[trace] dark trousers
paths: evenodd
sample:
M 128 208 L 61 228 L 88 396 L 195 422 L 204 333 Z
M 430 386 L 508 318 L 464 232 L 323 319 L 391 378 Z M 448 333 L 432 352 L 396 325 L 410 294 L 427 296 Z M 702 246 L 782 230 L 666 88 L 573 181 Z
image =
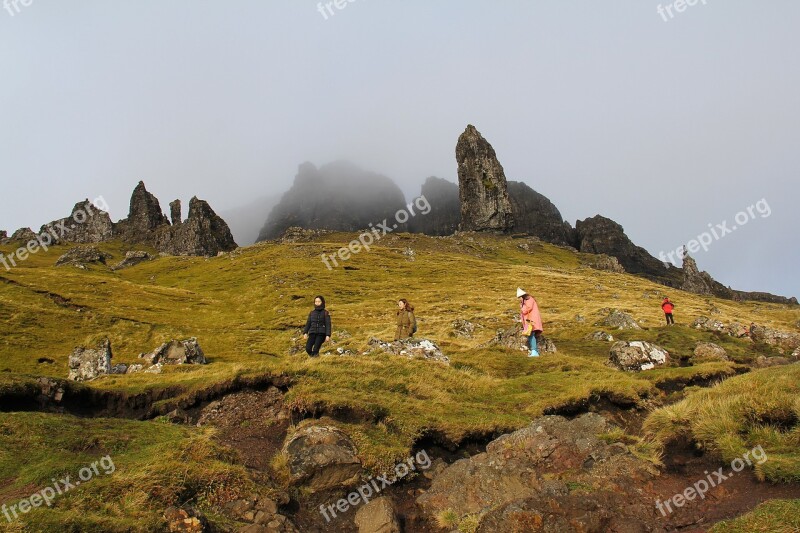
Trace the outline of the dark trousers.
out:
M 316 334 L 310 333 L 306 345 L 306 351 L 310 356 L 314 357 L 319 355 L 320 350 L 321 346 L 325 340 L 326 336 L 325 334 Z
M 665 313 L 665 314 L 667 325 L 671 325 L 670 324 L 674 325 L 674 321 L 673 314 L 671 313 Z

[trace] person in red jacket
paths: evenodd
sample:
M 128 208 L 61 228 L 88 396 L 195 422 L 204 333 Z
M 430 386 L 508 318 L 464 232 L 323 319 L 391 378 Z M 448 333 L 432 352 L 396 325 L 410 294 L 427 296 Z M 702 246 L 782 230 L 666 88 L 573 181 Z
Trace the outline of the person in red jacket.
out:
M 670 297 L 665 297 L 662 303 L 662 309 L 665 314 L 667 325 L 674 325 L 673 311 L 675 306 L 674 305 L 669 298 Z

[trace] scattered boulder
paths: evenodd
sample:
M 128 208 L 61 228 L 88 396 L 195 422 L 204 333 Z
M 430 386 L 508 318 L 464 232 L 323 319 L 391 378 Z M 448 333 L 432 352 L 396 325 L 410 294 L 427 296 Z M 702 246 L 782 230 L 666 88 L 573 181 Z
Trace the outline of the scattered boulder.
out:
M 83 347 L 76 347 L 69 358 L 69 374 L 68 379 L 74 381 L 89 381 L 97 378 L 101 376 L 110 374 L 112 369 L 111 365 L 112 353 L 110 341 L 106 338 L 97 348 L 91 349 Z
M 712 319 L 704 316 L 701 316 L 694 320 L 692 324 L 692 327 L 699 330 L 710 332 L 723 332 L 727 329 L 724 323 L 716 319 Z
M 13 233 L 11 237 L 7 239 L 7 242 L 24 243 L 37 240 L 37 235 L 29 228 L 20 228 Z
M 407 339 L 391 342 L 385 342 L 375 338 L 371 338 L 368 343 L 371 348 L 395 355 L 405 356 L 411 359 L 419 359 L 430 360 L 443 363 L 449 365 L 449 358 L 443 354 L 440 348 L 432 341 L 425 339 Z
M 620 262 L 618 258 L 604 254 L 598 254 L 590 257 L 586 260 L 585 264 L 590 267 L 597 270 L 621 274 L 626 272 L 625 269 Z
M 754 326 L 751 330 L 751 336 L 754 342 L 760 342 L 777 347 L 782 350 L 790 352 L 800 347 L 800 334 L 785 332 L 760 326 Z
M 796 360 L 800 360 L 800 348 L 797 348 L 791 355 L 792 358 Z
M 120 363 L 113 366 L 112 366 L 111 370 L 108 374 L 116 374 L 116 375 L 129 373 L 128 372 L 128 365 L 123 363 Z
M 614 344 L 611 349 L 611 353 L 609 363 L 620 370 L 634 372 L 650 370 L 656 367 L 665 365 L 669 360 L 669 353 L 664 349 L 657 345 L 643 341 L 621 341 Z
M 452 322 L 452 330 L 451 335 L 456 338 L 471 339 L 473 336 L 475 329 L 475 325 L 472 323 L 464 319 L 457 319 Z
M 350 486 L 358 481 L 362 469 L 360 461 L 357 456 L 357 449 L 348 435 L 334 426 L 316 422 L 302 427 L 289 437 L 284 446 L 283 451 L 286 455 L 293 483 L 303 485 L 313 492 L 330 489 Z
M 499 347 L 513 350 L 528 351 L 528 336 L 522 335 L 520 328 L 515 327 L 507 329 L 498 329 L 494 338 L 478 347 L 479 348 Z M 537 343 L 539 353 L 557 353 L 557 348 L 555 344 L 551 339 L 544 336 L 540 336 Z
M 474 126 L 469 125 L 459 139 L 456 148 L 456 157 L 458 165 L 459 187 L 461 214 L 460 231 L 491 231 L 510 232 L 514 226 L 513 209 L 509 197 L 506 176 L 493 148 L 482 136 Z
M 323 230 L 305 229 L 297 226 L 293 226 L 285 230 L 285 231 L 278 240 L 279 243 L 284 244 L 288 244 L 312 241 L 321 236 L 331 233 L 331 231 Z
M 537 341 L 537 347 L 540 354 L 547 353 L 557 353 L 557 348 L 554 342 L 549 338 L 542 336 L 541 335 Z
M 613 336 L 605 332 L 601 331 L 597 331 L 585 337 L 588 340 L 607 342 L 613 342 L 614 340 Z
M 184 341 L 172 340 L 159 346 L 156 350 L 148 354 L 140 354 L 139 358 L 145 361 L 151 365 L 169 365 L 198 364 L 203 365 L 208 363 L 203 351 L 196 338 L 191 338 Z
M 730 324 L 727 328 L 728 334 L 736 338 L 745 338 L 750 336 L 750 328 L 742 324 L 734 322 Z
M 113 256 L 104 252 L 94 246 L 78 246 L 69 250 L 56 261 L 55 266 L 72 266 L 85 269 L 90 264 L 99 264 L 106 265 L 106 261 Z
M 360 508 L 356 514 L 355 521 L 359 533 L 401 533 L 400 525 L 394 507 L 390 498 L 385 496 L 381 496 L 371 501 L 366 505 Z
M 514 531 L 581 531 L 595 533 L 610 531 L 657 531 L 658 519 L 653 496 L 646 493 L 648 484 L 657 474 L 654 468 L 631 453 L 625 444 L 617 442 L 608 444 L 598 436 L 611 433 L 612 427 L 600 414 L 588 413 L 571 420 L 558 416 L 539 417 L 528 427 L 503 436 L 488 444 L 485 452 L 455 462 L 434 478 L 428 491 L 418 497 L 417 503 L 429 517 L 435 518 L 446 512 L 454 514 L 459 522 L 470 516 L 477 519 L 479 532 Z
M 204 533 L 209 531 L 209 524 L 207 520 L 204 516 L 194 509 L 182 509 L 174 507 L 169 507 L 164 513 L 164 518 L 167 523 L 169 533 Z
M 144 251 L 128 251 L 122 261 L 111 267 L 114 270 L 119 270 L 132 267 L 144 262 L 154 259 L 152 255 Z
M 630 315 L 617 309 L 612 309 L 607 317 L 596 323 L 595 326 L 608 327 L 622 330 L 627 329 L 636 329 L 634 330 L 642 329 L 634 318 Z
M 87 199 L 74 205 L 69 217 L 54 221 L 41 227 L 40 234 L 53 236 L 52 243 L 57 244 L 69 243 L 88 244 L 95 244 L 110 240 L 114 237 L 113 224 L 108 213 L 95 206 L 92 202 Z
M 698 342 L 695 347 L 693 354 L 693 361 L 729 361 L 726 350 L 717 344 L 706 342 Z
M 758 368 L 767 368 L 777 366 L 783 366 L 791 364 L 793 362 L 788 359 L 784 357 L 768 357 L 761 355 L 756 358 L 755 365 Z

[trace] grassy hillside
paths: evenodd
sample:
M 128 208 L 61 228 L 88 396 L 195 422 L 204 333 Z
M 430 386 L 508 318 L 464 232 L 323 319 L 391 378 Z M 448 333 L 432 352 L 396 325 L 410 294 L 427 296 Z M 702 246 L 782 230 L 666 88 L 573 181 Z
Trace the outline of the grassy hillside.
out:
M 521 427 L 548 409 L 603 395 L 619 403 L 662 402 L 667 383 L 734 374 L 738 365 L 772 350 L 746 341 L 700 332 L 687 327 L 696 316 L 712 314 L 723 321 L 753 322 L 793 332 L 800 319 L 800 309 L 775 304 L 737 303 L 670 290 L 637 277 L 598 271 L 583 265 L 586 258 L 571 251 L 531 240 L 467 235 L 443 239 L 404 234 L 387 236 L 369 252 L 364 251 L 331 271 L 320 260 L 354 238 L 353 234 L 330 234 L 321 242 L 286 244 L 264 243 L 215 258 L 163 257 L 120 272 L 96 265 L 86 269 L 52 266 L 66 246 L 35 255 L 9 272 L 0 270 L 0 393 L 24 389 L 36 376 L 67 377 L 67 359 L 74 346 L 93 345 L 106 336 L 111 340 L 115 362 L 136 363 L 138 353 L 148 352 L 170 338 L 197 337 L 210 360 L 210 365 L 166 368 L 163 375 L 144 374 L 104 377 L 89 385 L 96 389 L 132 394 L 178 386 L 181 396 L 240 376 L 287 375 L 293 380 L 285 399 L 295 411 L 356 412 L 362 415 L 339 421 L 353 436 L 366 467 L 379 471 L 403 458 L 418 439 L 433 432 L 455 443 L 476 436 L 489 436 Z M 676 359 L 690 355 L 698 339 L 723 344 L 735 362 L 670 367 L 639 374 L 622 373 L 605 366 L 610 343 L 585 340 L 610 307 L 628 311 L 648 329 L 641 331 L 609 332 L 621 339 L 654 341 L 668 349 Z M 559 353 L 529 360 L 522 352 L 477 347 L 493 338 L 497 330 L 514 327 L 518 306 L 513 294 L 520 285 L 536 296 L 542 311 L 547 335 L 555 341 Z M 419 336 L 434 340 L 451 359 L 451 366 L 384 355 L 363 355 L 370 337 L 391 339 L 394 332 L 393 316 L 398 298 L 407 298 L 418 308 Z M 335 344 L 327 344 L 318 360 L 290 353 L 316 294 L 325 294 L 333 320 Z M 0 502 L 50 474 L 35 458 L 19 464 L 11 453 L 0 454 Z M 160 427 L 135 449 L 122 447 L 117 454 L 133 466 L 145 447 L 207 438 L 199 429 Z M 114 447 L 115 431 L 144 431 L 158 422 L 96 421 L 83 421 L 89 434 L 110 425 L 98 434 L 96 448 Z M 0 427 L 27 424 L 26 432 L 46 449 L 50 444 L 42 425 L 53 414 L 0 414 Z M 677 327 L 663 328 L 660 300 L 667 293 L 676 304 Z M 477 325 L 473 339 L 452 336 L 454 319 L 465 319 Z M 127 247 L 117 242 L 99 246 L 120 261 Z M 124 500 L 104 514 L 125 514 Z M 351 351 L 355 355 L 336 356 L 336 347 Z M 79 464 L 84 457 L 76 452 L 70 460 Z M 128 482 L 114 475 L 114 485 Z M 100 483 L 86 490 L 104 491 Z

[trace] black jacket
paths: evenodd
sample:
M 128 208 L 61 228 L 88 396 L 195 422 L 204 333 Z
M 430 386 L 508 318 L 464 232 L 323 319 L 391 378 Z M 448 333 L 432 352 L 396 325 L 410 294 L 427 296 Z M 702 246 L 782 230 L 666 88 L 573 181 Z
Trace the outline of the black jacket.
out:
M 327 337 L 331 337 L 331 322 L 330 313 L 324 309 L 313 309 L 309 315 L 304 330 L 303 329 L 304 334 L 323 334 Z

